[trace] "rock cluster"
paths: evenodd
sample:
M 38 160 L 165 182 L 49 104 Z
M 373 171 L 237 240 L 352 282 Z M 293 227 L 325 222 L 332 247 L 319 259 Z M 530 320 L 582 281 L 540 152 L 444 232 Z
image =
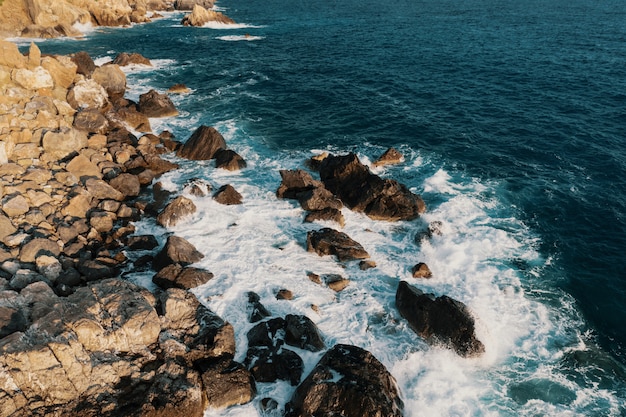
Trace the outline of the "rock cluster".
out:
M 235 21 L 221 13 L 212 10 L 208 10 L 204 7 L 196 3 L 193 7 L 192 12 L 184 17 L 181 22 L 185 26 L 202 26 L 210 22 L 215 22 L 225 24 L 235 24 Z

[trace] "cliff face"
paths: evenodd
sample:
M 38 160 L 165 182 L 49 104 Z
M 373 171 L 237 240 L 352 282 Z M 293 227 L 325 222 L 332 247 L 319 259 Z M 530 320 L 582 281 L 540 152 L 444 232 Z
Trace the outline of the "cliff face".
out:
M 77 36 L 81 34 L 74 25 L 90 23 L 97 26 L 115 26 L 128 25 L 132 23 L 141 23 L 149 21 L 147 10 L 162 10 L 172 8 L 169 0 L 8 0 L 4 0 L 0 6 L 0 37 L 12 37 L 21 36 L 38 37 Z

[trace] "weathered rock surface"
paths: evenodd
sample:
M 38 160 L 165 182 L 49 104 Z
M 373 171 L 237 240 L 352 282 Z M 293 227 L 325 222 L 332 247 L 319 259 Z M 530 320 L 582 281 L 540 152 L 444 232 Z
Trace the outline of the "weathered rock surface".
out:
M 384 179 L 370 172 L 368 168 L 359 161 L 357 156 L 353 153 L 342 156 L 329 156 L 322 161 L 319 168 L 320 177 L 327 189 L 340 198 L 343 203 L 354 211 L 362 212 L 374 219 L 394 221 L 401 220 L 411 220 L 416 218 L 425 211 L 425 205 L 423 201 L 418 195 L 414 194 L 405 186 L 394 180 Z
M 369 255 L 360 244 L 352 239 L 346 234 L 330 228 L 324 228 L 317 231 L 309 231 L 307 234 L 307 251 L 314 252 L 321 256 L 328 255 L 336 255 L 339 261 L 348 261 L 369 258 Z
M 209 22 L 215 22 L 225 24 L 235 24 L 235 21 L 221 13 L 212 10 L 208 10 L 201 6 L 196 3 L 193 7 L 192 12 L 184 17 L 181 22 L 185 26 L 202 26 Z
M 304 221 L 306 222 L 325 221 L 332 221 L 338 223 L 342 228 L 345 224 L 345 220 L 343 215 L 341 211 L 337 209 L 331 208 L 324 208 L 326 209 L 312 211 L 306 214 Z
M 140 95 L 138 106 L 139 111 L 149 117 L 171 117 L 176 116 L 180 114 L 167 94 L 161 94 L 154 90 L 150 90 L 149 92 Z
M 95 69 L 91 77 L 95 81 L 103 87 L 107 93 L 110 100 L 115 101 L 123 97 L 126 90 L 126 76 L 117 64 L 107 64 L 109 65 L 104 65 Z
M 436 297 L 432 294 L 427 294 L 401 280 L 396 295 L 396 305 L 400 313 L 409 323 L 412 329 L 421 337 L 433 344 L 446 346 L 456 351 L 460 356 L 469 357 L 481 355 L 485 350 L 483 343 L 476 338 L 474 319 L 470 311 L 463 303 L 446 296 Z
M 216 168 L 220 168 L 228 170 L 233 171 L 239 170 L 245 168 L 247 165 L 244 159 L 240 155 L 233 151 L 228 149 L 218 149 L 214 156 L 215 158 Z
M 191 200 L 183 196 L 179 196 L 167 205 L 163 211 L 157 216 L 157 223 L 164 227 L 171 227 L 188 218 L 194 213 L 195 213 L 197 208 Z
M 162 288 L 166 289 L 171 288 L 191 289 L 204 284 L 214 277 L 214 276 L 211 272 L 201 269 L 193 267 L 183 267 L 178 264 L 171 264 L 160 270 L 152 279 L 153 282 Z
M 187 159 L 194 160 L 209 160 L 214 158 L 217 151 L 221 149 L 227 149 L 226 143 L 223 137 L 215 128 L 204 125 L 200 126 L 177 152 L 177 156 Z
M 384 366 L 370 353 L 358 347 L 340 344 L 335 346 L 326 353 L 306 379 L 299 385 L 286 408 L 286 417 L 325 416 L 368 417 L 402 417 L 404 405 L 400 398 L 396 382 Z
M 152 66 L 151 61 L 147 58 L 137 53 L 128 53 L 124 52 L 117 55 L 116 58 L 111 63 L 119 66 L 138 65 Z
M 205 256 L 197 250 L 194 246 L 186 240 L 177 236 L 169 236 L 164 247 L 155 258 L 153 265 L 154 269 L 158 271 L 171 264 L 180 264 L 184 266 L 200 261 Z
M 298 199 L 299 194 L 318 188 L 323 187 L 323 184 L 319 181 L 313 179 L 311 175 L 305 171 L 301 170 L 279 170 L 282 180 L 277 192 L 277 197 L 279 198 Z
M 214 193 L 213 198 L 216 201 L 221 204 L 228 205 L 235 205 L 242 204 L 242 198 L 241 194 L 234 189 L 235 188 L 228 184 L 221 187 Z
M 211 9 L 214 5 L 214 0 L 175 0 L 174 5 L 175 10 L 192 10 L 195 5 L 199 5 L 206 9 Z
M 415 278 L 430 278 L 432 277 L 432 273 L 430 269 L 427 264 L 420 262 L 412 267 L 412 276 Z
M 248 316 L 248 320 L 251 324 L 259 321 L 272 315 L 271 314 L 260 301 L 259 295 L 253 292 L 247 292 L 248 299 L 247 310 Z
M 373 165 L 378 166 L 389 165 L 401 163 L 404 159 L 403 155 L 399 151 L 394 148 L 389 148 L 378 158 L 374 161 Z

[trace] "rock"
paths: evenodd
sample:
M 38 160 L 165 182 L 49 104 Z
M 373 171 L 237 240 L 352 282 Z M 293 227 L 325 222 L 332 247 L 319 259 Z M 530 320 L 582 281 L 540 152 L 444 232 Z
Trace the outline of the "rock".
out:
M 206 9 L 211 9 L 214 5 L 214 0 L 175 0 L 174 5 L 175 10 L 192 10 L 195 5 L 199 5 Z
M 402 417 L 404 405 L 400 398 L 396 382 L 384 366 L 370 353 L 358 347 L 340 344 L 335 346 L 326 353 L 306 379 L 298 386 L 286 408 L 286 417 L 325 416 L 368 417 Z
M 86 135 L 78 130 L 67 127 L 63 127 L 57 131 L 48 131 L 43 135 L 42 144 L 44 150 L 49 157 L 54 160 L 60 160 L 86 147 L 88 143 Z
M 126 76 L 117 64 L 107 64 L 109 65 L 104 65 L 95 69 L 91 77 L 95 81 L 105 89 L 111 101 L 115 101 L 123 97 L 126 90 Z
M 432 277 L 432 273 L 429 268 L 425 263 L 420 262 L 412 267 L 412 276 L 415 278 L 430 278 Z
M 158 243 L 157 239 L 152 235 L 138 235 L 136 236 L 132 236 L 128 238 L 126 245 L 127 248 L 131 250 L 151 250 L 157 247 Z
M 191 13 L 187 15 L 182 19 L 181 23 L 185 26 L 202 26 L 209 22 L 216 22 L 224 24 L 235 24 L 235 21 L 224 15 L 221 12 L 217 12 L 212 10 L 208 10 L 201 6 L 197 4 L 195 4 Z
M 53 57 L 43 57 L 41 61 L 41 66 L 46 69 L 52 78 L 55 86 L 65 89 L 68 89 L 74 81 L 77 71 L 77 65 L 68 57 L 63 56 Z
M 175 84 L 168 88 L 167 92 L 174 94 L 186 94 L 191 92 L 191 88 L 190 90 L 185 84 Z
M 152 279 L 154 283 L 164 289 L 173 288 L 187 289 L 188 290 L 204 284 L 215 276 L 210 272 L 202 269 L 191 267 L 183 267 L 177 264 L 173 264 L 167 266 L 159 271 Z
M 7 196 L 2 202 L 2 209 L 7 216 L 12 217 L 16 217 L 24 214 L 28 212 L 30 208 L 29 204 L 26 198 L 21 195 Z
M 26 89 L 31 90 L 36 90 L 48 88 L 50 89 L 54 87 L 54 82 L 49 72 L 42 67 L 39 66 L 32 70 L 26 69 L 17 69 L 13 71 L 12 78 L 17 84 Z
M 293 292 L 287 289 L 280 289 L 276 295 L 276 299 L 279 300 L 292 300 L 293 298 Z
M 140 95 L 138 107 L 139 111 L 149 117 L 171 117 L 176 116 L 179 114 L 171 100 L 166 94 L 159 94 L 156 90 L 151 90 L 147 93 Z
M 27 64 L 27 58 L 21 54 L 16 44 L 15 43 L 3 40 L 0 40 L 0 66 L 3 66 L 11 68 L 25 68 Z
M 86 109 L 85 110 L 77 112 L 75 116 L 73 125 L 75 129 L 85 132 L 90 133 L 105 134 L 109 129 L 109 122 L 97 109 Z
M 221 187 L 214 193 L 213 198 L 216 201 L 221 204 L 228 205 L 235 205 L 242 204 L 242 196 L 230 185 L 225 185 Z
M 309 231 L 307 234 L 307 250 L 310 252 L 316 252 L 319 256 L 330 255 L 336 255 L 339 261 L 348 261 L 369 258 L 369 255 L 359 243 L 350 238 L 347 234 L 328 228 L 324 228 L 317 231 Z
M 88 178 L 102 178 L 102 174 L 100 170 L 97 165 L 92 162 L 86 157 L 80 154 L 75 157 L 67 164 L 66 168 L 68 172 L 72 174 L 76 178 L 81 180 L 85 180 Z
M 197 209 L 194 203 L 189 199 L 183 196 L 179 196 L 166 206 L 164 210 L 157 216 L 157 223 L 164 227 L 173 227 L 181 221 L 190 217 Z
M 177 263 L 185 266 L 200 261 L 204 256 L 202 253 L 198 252 L 194 246 L 183 238 L 175 236 L 169 236 L 164 247 L 155 258 L 153 264 L 153 268 L 158 271 L 159 271 L 168 265 Z
M 60 253 L 60 247 L 56 242 L 43 238 L 36 238 L 31 240 L 22 247 L 19 254 L 19 261 L 26 263 L 34 263 L 39 256 L 46 255 L 54 257 L 58 257 Z
M 183 189 L 183 192 L 199 197 L 204 197 L 209 194 L 212 188 L 210 184 L 202 180 L 198 179 L 193 179 L 186 183 Z
M 326 209 L 315 211 L 309 212 L 305 217 L 304 222 L 325 221 L 333 221 L 337 223 L 342 227 L 345 225 L 345 220 L 343 215 L 341 211 L 337 209 L 331 208 L 326 208 Z
M 350 280 L 345 278 L 340 275 L 336 274 L 328 274 L 324 276 L 326 284 L 329 288 L 336 292 L 339 292 L 343 290 L 350 284 Z
M 22 332 L 27 329 L 29 324 L 27 319 L 21 310 L 15 307 L 1 306 L 0 304 L 0 339 L 1 339 L 15 332 Z
M 201 369 L 204 388 L 205 393 L 207 397 L 209 407 L 218 409 L 247 403 L 253 400 L 256 393 L 256 385 L 250 372 L 242 365 L 228 358 L 224 358 L 216 361 L 212 360 L 200 361 L 198 365 Z
M 84 259 L 79 262 L 78 266 L 78 270 L 84 277 L 86 281 L 98 281 L 107 278 L 113 278 L 119 276 L 120 272 L 118 267 L 105 264 L 96 260 Z
M 359 263 L 359 266 L 360 270 L 367 270 L 372 268 L 376 268 L 377 265 L 375 261 L 369 260 L 364 260 Z
M 70 89 L 67 96 L 68 103 L 75 109 L 83 109 L 87 108 L 100 109 L 104 108 L 109 102 L 106 90 L 98 83 L 94 80 L 90 79 L 83 79 L 76 82 Z
M 122 107 L 117 109 L 115 113 L 115 117 L 126 123 L 129 127 L 139 132 L 150 132 L 152 131 L 149 119 L 146 115 L 136 110 L 136 107 L 132 106 L 133 107 Z
M 294 315 L 288 314 L 285 318 L 285 342 L 289 345 L 314 352 L 316 352 L 324 349 L 325 345 L 316 325 L 307 317 L 302 315 Z
M 277 317 L 260 323 L 250 329 L 247 334 L 248 344 L 249 347 L 258 347 L 277 348 L 284 344 L 285 321 L 283 318 Z
M 137 53 L 133 53 L 129 54 L 125 52 L 118 54 L 116 58 L 111 63 L 120 66 L 135 65 L 139 65 L 152 66 L 152 65 L 149 59 Z
M 432 237 L 437 236 L 442 236 L 443 232 L 444 224 L 440 221 L 434 221 L 429 223 L 427 229 L 419 232 L 418 232 L 415 238 L 415 242 L 419 245 L 422 241 L 422 240 L 434 238 Z
M 17 231 L 17 229 L 13 224 L 9 218 L 2 214 L 0 214 L 0 241 L 4 240 L 4 238 L 10 235 L 11 235 Z M 4 210 L 4 204 L 3 206 L 3 212 Z
M 48 280 L 54 282 L 59 277 L 63 270 L 62 265 L 56 257 L 45 255 L 41 255 L 36 258 L 36 263 L 37 271 Z
M 70 199 L 67 205 L 61 209 L 61 215 L 77 218 L 85 218 L 88 211 L 92 209 L 91 203 L 91 199 L 89 196 L 82 194 L 78 194 Z
M 279 350 L 265 347 L 253 347 L 248 350 L 245 362 L 245 364 L 251 372 L 257 382 L 274 382 L 278 380 L 285 380 L 290 382 L 293 386 L 297 385 L 300 381 L 304 367 L 303 360 L 294 352 L 288 349 L 283 348 Z
M 214 128 L 203 125 L 196 129 L 196 130 L 180 149 L 176 153 L 179 157 L 192 160 L 208 160 L 213 159 L 216 152 L 220 149 L 226 149 L 227 147 L 223 136 Z
M 84 51 L 81 51 L 76 53 L 71 57 L 72 61 L 76 64 L 76 72 L 83 75 L 90 78 L 92 74 L 96 68 L 96 66 L 93 60 L 88 53 Z
M 400 152 L 393 148 L 389 148 L 377 159 L 373 163 L 374 166 L 379 166 L 395 164 L 401 163 L 404 159 L 403 155 Z
M 404 220 L 413 220 L 426 210 L 423 200 L 418 196 L 414 194 L 405 186 L 393 180 L 383 179 L 371 173 L 367 167 L 360 162 L 354 153 L 342 156 L 327 156 L 320 165 L 320 177 L 327 189 L 340 198 L 343 203 L 354 211 L 362 212 L 374 219 L 391 221 Z
M 44 277 L 36 272 L 28 269 L 19 269 L 12 277 L 9 282 L 10 288 L 16 291 L 20 291 L 27 287 L 27 286 L 40 281 L 44 279 Z
M 327 209 L 331 209 L 340 210 L 343 206 L 342 202 L 338 199 L 328 190 L 322 187 L 318 187 L 307 191 L 304 191 L 298 194 L 298 199 L 303 209 L 310 211 L 319 211 Z
M 254 323 L 259 321 L 272 315 L 263 305 L 260 301 L 259 295 L 253 292 L 247 292 L 248 300 L 247 309 L 248 319 L 249 323 Z
M 125 198 L 135 197 L 139 195 L 140 190 L 141 186 L 138 177 L 134 175 L 127 173 L 123 173 L 109 181 L 110 185 L 125 196 Z
M 97 199 L 102 200 L 110 200 L 123 201 L 126 196 L 111 186 L 103 180 L 98 179 L 94 178 L 88 178 L 85 182 L 85 187 L 91 196 Z
M 234 171 L 242 169 L 246 167 L 247 165 L 244 159 L 234 151 L 226 149 L 218 149 L 214 156 L 215 158 L 216 168 L 222 168 L 230 171 Z
M 310 174 L 302 170 L 280 170 L 282 181 L 276 193 L 278 198 L 297 199 L 300 193 L 323 187 L 322 183 L 313 179 Z
M 411 327 L 419 336 L 436 345 L 442 345 L 452 348 L 461 356 L 466 357 L 480 356 L 485 350 L 484 344 L 476 338 L 474 320 L 469 310 L 463 303 L 446 296 L 436 297 L 432 294 L 427 294 L 401 280 L 396 295 L 396 305 L 400 313 L 409 323 Z
M 90 217 L 89 222 L 91 227 L 99 233 L 107 233 L 113 230 L 115 220 L 117 219 L 116 215 L 112 213 L 100 211 L 94 211 L 90 213 Z

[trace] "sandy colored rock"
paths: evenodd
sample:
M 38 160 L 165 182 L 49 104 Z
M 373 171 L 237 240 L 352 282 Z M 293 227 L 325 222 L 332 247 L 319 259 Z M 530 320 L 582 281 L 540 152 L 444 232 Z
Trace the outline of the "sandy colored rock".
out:
M 193 8 L 192 12 L 184 17 L 181 23 L 185 26 L 202 26 L 209 22 L 215 22 L 225 24 L 235 24 L 235 21 L 221 13 L 212 10 L 208 10 L 201 6 L 196 3 Z
M 106 91 L 111 100 L 122 98 L 126 90 L 126 76 L 117 64 L 107 64 L 109 65 L 104 65 L 95 69 L 92 75 L 92 79 L 102 86 Z
M 49 131 L 44 134 L 42 144 L 44 151 L 53 159 L 61 159 L 88 146 L 86 134 L 75 129 L 65 127 L 60 129 L 57 131 Z
M 18 230 L 17 229 L 13 224 L 9 218 L 2 214 L 0 214 L 0 241 L 4 240 L 5 238 L 6 237 L 16 232 Z
M 171 117 L 176 116 L 180 114 L 167 94 L 161 94 L 154 90 L 151 90 L 147 93 L 141 94 L 139 99 L 138 108 L 139 111 L 149 117 Z
M 75 178 L 80 179 L 84 177 L 91 177 L 102 178 L 102 174 L 100 170 L 97 165 L 92 162 L 86 157 L 82 155 L 77 155 L 67 164 L 66 168 L 68 172 L 72 174 Z
M 59 245 L 55 242 L 44 238 L 35 238 L 24 245 L 21 249 L 19 255 L 19 260 L 22 262 L 35 262 L 38 257 L 44 255 L 58 257 L 60 253 Z
M 25 68 L 27 64 L 27 58 L 20 53 L 16 43 L 0 40 L 0 66 L 3 66 L 11 68 L 19 68 L 17 69 Z
M 69 90 L 67 98 L 68 103 L 75 109 L 86 108 L 92 108 L 99 109 L 104 107 L 108 102 L 108 95 L 105 89 L 95 81 L 90 79 L 81 79 Z
M 75 114 L 73 125 L 74 128 L 83 132 L 101 134 L 106 133 L 109 129 L 109 122 L 97 109 L 86 109 Z
M 2 209 L 7 216 L 11 217 L 15 217 L 26 213 L 30 208 L 27 199 L 20 195 L 5 198 L 2 202 Z
M 38 66 L 32 70 L 26 69 L 17 69 L 12 72 L 12 80 L 22 87 L 29 90 L 37 90 L 47 88 L 53 88 L 54 84 L 52 77 L 48 71 L 42 67 Z
M 54 85 L 65 89 L 69 88 L 74 81 L 77 71 L 77 65 L 67 57 L 48 57 L 43 58 L 41 61 L 41 66 L 48 71 L 54 82 Z
M 157 216 L 157 223 L 164 227 L 172 227 L 181 221 L 189 217 L 196 212 L 196 206 L 191 200 L 183 196 L 179 196 L 166 206 L 164 210 Z

